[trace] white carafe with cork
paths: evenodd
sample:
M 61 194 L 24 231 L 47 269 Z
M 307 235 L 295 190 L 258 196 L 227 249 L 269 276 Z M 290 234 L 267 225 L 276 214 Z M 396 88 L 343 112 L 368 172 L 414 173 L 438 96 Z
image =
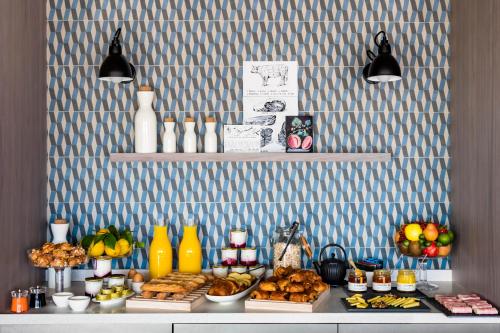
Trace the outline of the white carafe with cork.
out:
M 162 151 L 165 153 L 176 153 L 176 144 L 175 123 L 174 118 L 170 118 L 168 117 L 164 119 L 164 133 L 162 137 Z
M 205 126 L 204 145 L 204 149 L 206 153 L 217 153 L 217 145 L 218 141 L 216 131 L 215 133 L 216 122 L 214 117 L 207 117 L 205 122 Z
M 186 117 L 185 119 L 184 126 L 184 130 L 185 128 L 184 134 L 183 149 L 184 153 L 196 153 L 197 151 L 197 138 L 194 128 L 195 130 L 195 123 L 194 118 L 188 117 Z
M 134 120 L 135 152 L 138 153 L 155 153 L 157 150 L 157 120 L 156 115 L 152 107 L 153 97 L 154 99 L 154 93 L 151 87 L 146 85 L 141 85 L 137 94 L 138 98 L 139 108 L 136 113 Z

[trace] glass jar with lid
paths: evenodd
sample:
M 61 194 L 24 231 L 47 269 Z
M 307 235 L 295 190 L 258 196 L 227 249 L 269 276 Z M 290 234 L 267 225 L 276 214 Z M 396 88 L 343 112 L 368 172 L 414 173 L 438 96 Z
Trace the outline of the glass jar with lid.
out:
M 379 292 L 383 292 L 390 291 L 392 286 L 391 285 L 391 271 L 386 269 L 379 269 L 374 271 L 373 276 L 372 289 L 375 291 Z
M 353 269 L 349 272 L 348 279 L 348 290 L 350 291 L 359 292 L 363 292 L 367 290 L 367 279 L 366 272 L 358 269 Z
M 399 270 L 397 278 L 397 289 L 398 291 L 407 292 L 412 292 L 416 290 L 416 278 L 415 273 L 413 270 L 405 269 L 401 269 L 403 270 Z
M 292 236 L 292 229 L 288 227 L 277 227 L 274 233 L 272 241 L 272 251 L 273 265 L 274 269 L 281 267 L 288 267 L 290 266 L 295 269 L 300 269 L 302 261 L 302 248 L 300 239 L 301 233 L 298 229 Z M 292 237 L 288 246 L 286 246 L 287 242 L 290 237 Z M 286 251 L 280 261 L 280 258 L 286 247 Z

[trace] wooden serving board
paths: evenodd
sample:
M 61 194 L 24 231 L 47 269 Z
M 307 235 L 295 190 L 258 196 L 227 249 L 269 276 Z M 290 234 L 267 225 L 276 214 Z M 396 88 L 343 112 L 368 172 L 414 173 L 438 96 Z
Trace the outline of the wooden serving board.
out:
M 248 298 L 245 302 L 245 310 L 255 310 L 278 311 L 303 312 L 314 312 L 320 304 L 321 304 L 329 297 L 330 293 L 330 289 L 327 289 L 319 295 L 319 296 L 314 302 L 310 303 L 304 303 L 285 301 L 259 300 Z
M 204 296 L 207 292 L 211 285 L 208 284 L 192 292 L 182 299 L 180 300 L 176 300 L 171 297 L 169 297 L 164 300 L 158 300 L 154 298 L 150 299 L 143 298 L 142 296 L 135 296 L 131 298 L 126 301 L 126 308 L 147 309 L 154 309 L 176 311 L 184 311 L 189 312 L 198 306 L 207 301 Z

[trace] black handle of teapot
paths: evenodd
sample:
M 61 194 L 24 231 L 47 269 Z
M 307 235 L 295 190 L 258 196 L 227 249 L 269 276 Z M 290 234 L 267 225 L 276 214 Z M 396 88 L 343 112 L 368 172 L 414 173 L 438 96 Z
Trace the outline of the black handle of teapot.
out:
M 328 248 L 333 247 L 337 247 L 341 249 L 343 253 L 344 257 L 344 263 L 346 263 L 347 259 L 346 251 L 345 250 L 341 245 L 334 243 L 330 243 L 323 247 L 320 253 L 319 257 L 319 261 L 320 263 L 322 262 L 322 258 L 324 251 Z

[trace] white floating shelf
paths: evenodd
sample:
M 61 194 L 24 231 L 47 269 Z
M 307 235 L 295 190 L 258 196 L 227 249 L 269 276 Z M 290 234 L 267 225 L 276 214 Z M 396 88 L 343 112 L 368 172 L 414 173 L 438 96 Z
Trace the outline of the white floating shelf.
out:
M 144 153 L 112 153 L 110 157 L 111 162 L 206 162 L 300 162 L 387 162 L 391 160 L 391 153 Z

